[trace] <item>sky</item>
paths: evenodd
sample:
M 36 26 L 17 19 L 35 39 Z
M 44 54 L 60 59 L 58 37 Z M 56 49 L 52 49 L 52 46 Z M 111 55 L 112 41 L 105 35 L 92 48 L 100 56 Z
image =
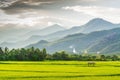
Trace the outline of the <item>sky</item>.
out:
M 85 23 L 94 18 L 102 18 L 111 22 L 116 23 L 120 23 L 120 4 L 119 6 L 120 0 L 0 0 L 0 29 L 10 24 L 13 25 L 18 28 L 30 28 L 34 29 L 43 28 L 56 24 L 58 24 L 66 28 L 70 28 L 74 26 L 77 26 L 85 24 Z M 12 25 L 10 28 L 13 27 Z

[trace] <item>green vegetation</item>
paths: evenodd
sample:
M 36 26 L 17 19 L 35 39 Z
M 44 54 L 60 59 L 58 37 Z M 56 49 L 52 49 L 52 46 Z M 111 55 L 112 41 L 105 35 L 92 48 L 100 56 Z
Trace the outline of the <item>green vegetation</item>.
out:
M 93 79 L 102 80 L 119 80 L 120 76 L 120 61 L 119 63 L 120 57 L 116 55 L 109 56 L 111 55 L 103 55 L 97 54 L 89 55 L 85 53 L 81 54 L 77 54 L 67 53 L 65 51 L 57 52 L 53 53 L 55 54 L 48 54 L 45 48 L 42 50 L 32 47 L 27 49 L 23 48 L 19 49 L 14 49 L 10 50 L 7 48 L 0 48 L 0 80 L 95 80 Z M 88 68 L 88 63 L 92 62 L 96 63 L 95 64 L 95 66 L 89 66 Z M 91 61 L 89 62 L 85 62 L 86 61 Z M 40 61 L 42 62 L 37 62 Z M 93 61 L 97 61 L 95 62 Z M 22 61 L 24 62 L 21 62 Z M 33 61 L 35 62 L 32 62 Z
M 41 50 L 37 48 L 32 47 L 27 49 L 23 48 L 19 49 L 14 49 L 10 50 L 7 48 L 4 49 L 0 48 L 0 60 L 3 61 L 37 61 L 52 60 L 59 60 L 57 61 L 61 60 L 70 61 L 76 61 L 74 60 L 79 61 L 119 61 L 120 59 L 120 57 L 116 55 L 113 55 L 109 56 L 111 55 L 106 55 L 106 56 L 102 54 L 103 55 L 97 54 L 92 55 L 94 54 L 85 54 L 87 53 L 79 54 L 74 54 L 66 53 L 65 51 L 57 52 L 53 53 L 55 54 L 48 54 L 45 48 L 42 50 Z
M 4 49 L 0 48 L 0 60 L 4 61 L 8 60 L 7 61 L 11 60 L 12 61 L 43 61 L 46 57 L 47 54 L 46 49 L 44 49 L 40 51 L 40 49 L 36 48 L 36 49 L 33 47 L 32 47 L 28 49 L 20 48 L 22 49 L 15 49 L 9 50 L 7 47 L 3 50 Z
M 88 67 L 87 62 L 75 61 L 53 61 L 37 62 L 19 62 L 3 61 L 1 62 L 0 63 L 0 80 L 96 80 L 119 80 L 120 78 L 120 62 L 111 62 L 113 61 L 107 62 L 96 62 L 96 63 L 95 67 Z

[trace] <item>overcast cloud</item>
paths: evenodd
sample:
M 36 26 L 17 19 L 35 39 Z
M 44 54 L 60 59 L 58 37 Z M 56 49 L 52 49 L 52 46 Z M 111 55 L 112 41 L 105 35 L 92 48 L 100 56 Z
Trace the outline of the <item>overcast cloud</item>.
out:
M 38 28 L 43 28 L 52 24 L 59 24 L 67 28 L 69 28 L 73 26 L 76 26 L 81 25 L 85 23 L 91 19 L 99 17 L 112 22 L 115 23 L 120 23 L 120 4 L 119 6 L 120 0 L 0 0 L 0 26 L 3 25 L 1 26 L 8 24 L 16 24 L 27 25 L 31 27 Z

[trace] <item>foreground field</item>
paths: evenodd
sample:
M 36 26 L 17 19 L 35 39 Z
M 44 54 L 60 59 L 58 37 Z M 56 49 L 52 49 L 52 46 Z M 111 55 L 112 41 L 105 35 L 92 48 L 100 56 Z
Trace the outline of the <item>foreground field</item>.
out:
M 87 66 L 87 62 L 71 61 L 60 61 L 44 62 L 7 62 L 1 61 L 0 64 L 0 80 L 120 80 L 120 62 L 96 62 L 96 66 L 94 67 L 89 67 Z

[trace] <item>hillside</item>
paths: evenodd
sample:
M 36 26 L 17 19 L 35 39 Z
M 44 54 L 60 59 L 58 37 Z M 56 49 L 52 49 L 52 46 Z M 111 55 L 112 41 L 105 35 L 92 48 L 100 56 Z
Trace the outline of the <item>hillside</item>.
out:
M 89 34 L 90 33 L 91 35 L 91 32 L 98 31 L 107 30 L 120 27 L 120 24 L 114 24 L 105 20 L 98 18 L 96 18 L 89 21 L 89 22 L 84 25 L 80 26 L 73 26 L 73 27 L 69 29 L 65 29 L 59 25 L 56 25 L 50 26 L 41 30 L 32 31 L 24 35 L 19 37 L 20 38 L 22 37 L 23 40 L 13 43 L 12 42 L 12 46 L 11 45 L 10 46 L 3 43 L 2 43 L 1 47 L 8 46 L 10 48 L 17 48 L 15 47 L 19 48 L 24 47 L 31 44 L 34 44 L 40 41 L 41 40 L 46 40 L 50 42 L 53 41 L 55 41 L 54 43 L 56 43 L 56 40 L 62 39 L 63 38 L 69 35 L 73 35 L 76 34 L 74 35 L 81 33 L 85 34 Z M 86 36 L 86 41 L 90 42 L 89 41 L 89 36 Z M 86 49 L 86 46 L 89 46 L 87 45 L 83 45 L 82 49 L 83 48 L 85 47 Z M 26 37 L 26 35 L 31 37 L 28 38 Z M 67 48 L 67 50 L 72 50 L 68 48 Z M 24 39 L 25 36 L 27 39 Z M 10 41 L 9 43 L 10 45 L 11 44 Z M 72 45 L 67 45 L 69 46 L 73 45 L 71 44 Z M 59 48 L 61 46 L 60 44 Z M 8 41 L 3 41 L 6 42 Z M 82 41 L 84 41 L 83 39 Z
M 73 49 L 77 50 L 75 51 L 80 53 L 87 50 L 88 52 L 93 53 L 97 53 L 98 51 L 102 53 L 105 53 L 116 52 L 120 51 L 119 46 L 118 48 L 118 43 L 120 43 L 120 37 L 119 39 L 120 33 L 120 28 L 115 28 L 117 29 L 106 30 L 93 32 L 88 34 L 80 34 L 82 33 L 78 34 L 70 35 L 61 39 L 57 40 L 52 42 L 46 43 L 44 45 L 39 42 L 33 45 L 26 46 L 28 47 L 26 48 L 33 46 L 37 48 L 48 48 L 46 49 L 50 52 L 53 52 L 63 50 L 70 52 L 74 51 L 73 50 Z M 37 46 L 38 45 L 40 46 Z M 109 50 L 110 49 L 112 50 Z

